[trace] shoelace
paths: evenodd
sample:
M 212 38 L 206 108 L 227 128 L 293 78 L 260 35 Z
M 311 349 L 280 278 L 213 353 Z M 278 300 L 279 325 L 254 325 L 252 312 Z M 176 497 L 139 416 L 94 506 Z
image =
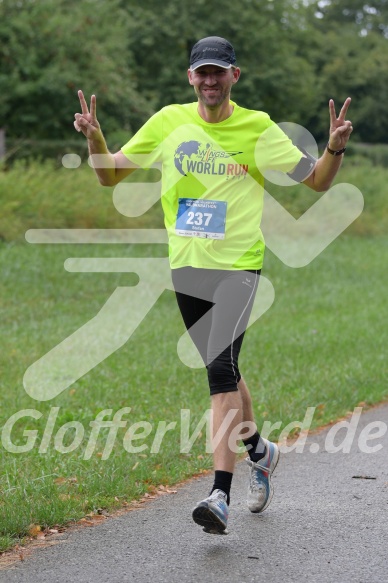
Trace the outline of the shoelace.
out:
M 263 488 L 262 477 L 263 476 L 259 476 L 259 472 L 266 472 L 269 476 L 269 466 L 265 465 L 266 466 L 259 464 L 261 463 L 256 463 L 254 468 L 253 466 L 250 478 L 251 486 L 252 487 L 256 487 Z M 264 459 L 259 461 L 265 461 L 267 464 L 269 456 L 267 455 Z
M 251 488 L 255 488 L 264 489 L 265 487 L 265 485 L 263 483 L 262 478 L 259 478 L 257 472 L 252 472 L 251 477 Z

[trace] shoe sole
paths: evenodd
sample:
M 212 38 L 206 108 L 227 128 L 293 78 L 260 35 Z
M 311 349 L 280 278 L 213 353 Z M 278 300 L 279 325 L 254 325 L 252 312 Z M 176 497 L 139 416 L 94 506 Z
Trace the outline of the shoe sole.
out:
M 212 510 L 205 506 L 198 506 L 193 510 L 192 517 L 195 523 L 196 523 L 203 527 L 204 532 L 211 534 L 219 534 L 224 535 L 228 534 L 226 527 L 222 522 L 212 511 Z
M 270 494 L 266 503 L 262 509 L 258 510 L 253 510 L 249 509 L 251 513 L 262 513 L 269 505 L 273 497 L 274 493 L 274 488 L 272 484 L 272 475 L 274 472 L 277 466 L 279 461 L 280 455 L 279 448 L 277 451 L 277 457 L 276 462 L 273 468 L 271 473 L 268 478 L 270 489 Z

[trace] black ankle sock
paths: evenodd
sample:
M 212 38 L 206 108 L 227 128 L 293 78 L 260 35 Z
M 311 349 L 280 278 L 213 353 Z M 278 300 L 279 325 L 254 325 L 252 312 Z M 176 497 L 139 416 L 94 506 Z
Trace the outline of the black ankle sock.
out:
M 248 452 L 249 456 L 252 461 L 257 462 L 263 458 L 264 458 L 266 453 L 266 449 L 265 445 L 258 432 L 256 431 L 254 435 L 247 439 L 242 441 L 244 444 Z
M 219 489 L 226 493 L 227 497 L 227 504 L 230 505 L 230 496 L 231 484 L 233 476 L 233 473 L 228 472 L 219 470 L 216 470 L 215 473 L 214 483 L 212 489 L 210 493 L 212 493 L 215 489 Z

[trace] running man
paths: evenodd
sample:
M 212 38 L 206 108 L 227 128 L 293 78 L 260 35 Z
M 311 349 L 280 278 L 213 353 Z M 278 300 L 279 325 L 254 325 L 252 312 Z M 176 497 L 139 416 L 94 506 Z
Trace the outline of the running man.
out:
M 96 115 L 96 96 L 91 96 L 90 111 L 81 90 L 79 94 L 82 112 L 75 114 L 75 128 L 87 138 L 90 155 L 104 155 L 105 162 L 94 169 L 102 185 L 114 186 L 140 166 L 149 167 L 158 160 L 162 163 L 162 203 L 169 240 L 169 255 L 173 282 L 179 308 L 186 327 L 206 366 L 211 397 L 214 474 L 214 483 L 209 496 L 197 504 L 192 515 L 195 522 L 211 534 L 226 534 L 231 485 L 236 459 L 236 429 L 248 452 L 249 479 L 247 505 L 252 513 L 264 512 L 274 495 L 270 478 L 279 460 L 279 446 L 260 436 L 254 418 L 250 393 L 239 369 L 238 359 L 259 281 L 265 246 L 260 227 L 264 189 L 264 170 L 271 169 L 286 173 L 297 182 L 302 182 L 315 191 L 323 191 L 329 188 L 340 166 L 353 127 L 346 119 L 350 98 L 346 100 L 337 118 L 333 100 L 329 101 L 330 127 L 328 145 L 318 160 L 293 144 L 266 113 L 242 108 L 230 99 L 231 89 L 241 76 L 233 46 L 222 37 L 208 37 L 198 41 L 191 51 L 188 80 L 194 89 L 198 101 L 186 104 L 175 104 L 165 107 L 150 118 L 138 132 L 115 155 L 109 152 Z

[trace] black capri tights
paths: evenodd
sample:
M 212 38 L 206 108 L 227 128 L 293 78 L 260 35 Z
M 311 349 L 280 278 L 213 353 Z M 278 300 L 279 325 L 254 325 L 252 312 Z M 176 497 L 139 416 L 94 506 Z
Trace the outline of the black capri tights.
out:
M 210 391 L 210 395 L 238 390 L 237 385 L 241 378 L 238 365 L 238 358 L 259 282 L 260 271 L 229 271 L 184 267 L 172 270 L 172 279 L 178 304 L 186 327 L 202 358 L 207 369 Z

